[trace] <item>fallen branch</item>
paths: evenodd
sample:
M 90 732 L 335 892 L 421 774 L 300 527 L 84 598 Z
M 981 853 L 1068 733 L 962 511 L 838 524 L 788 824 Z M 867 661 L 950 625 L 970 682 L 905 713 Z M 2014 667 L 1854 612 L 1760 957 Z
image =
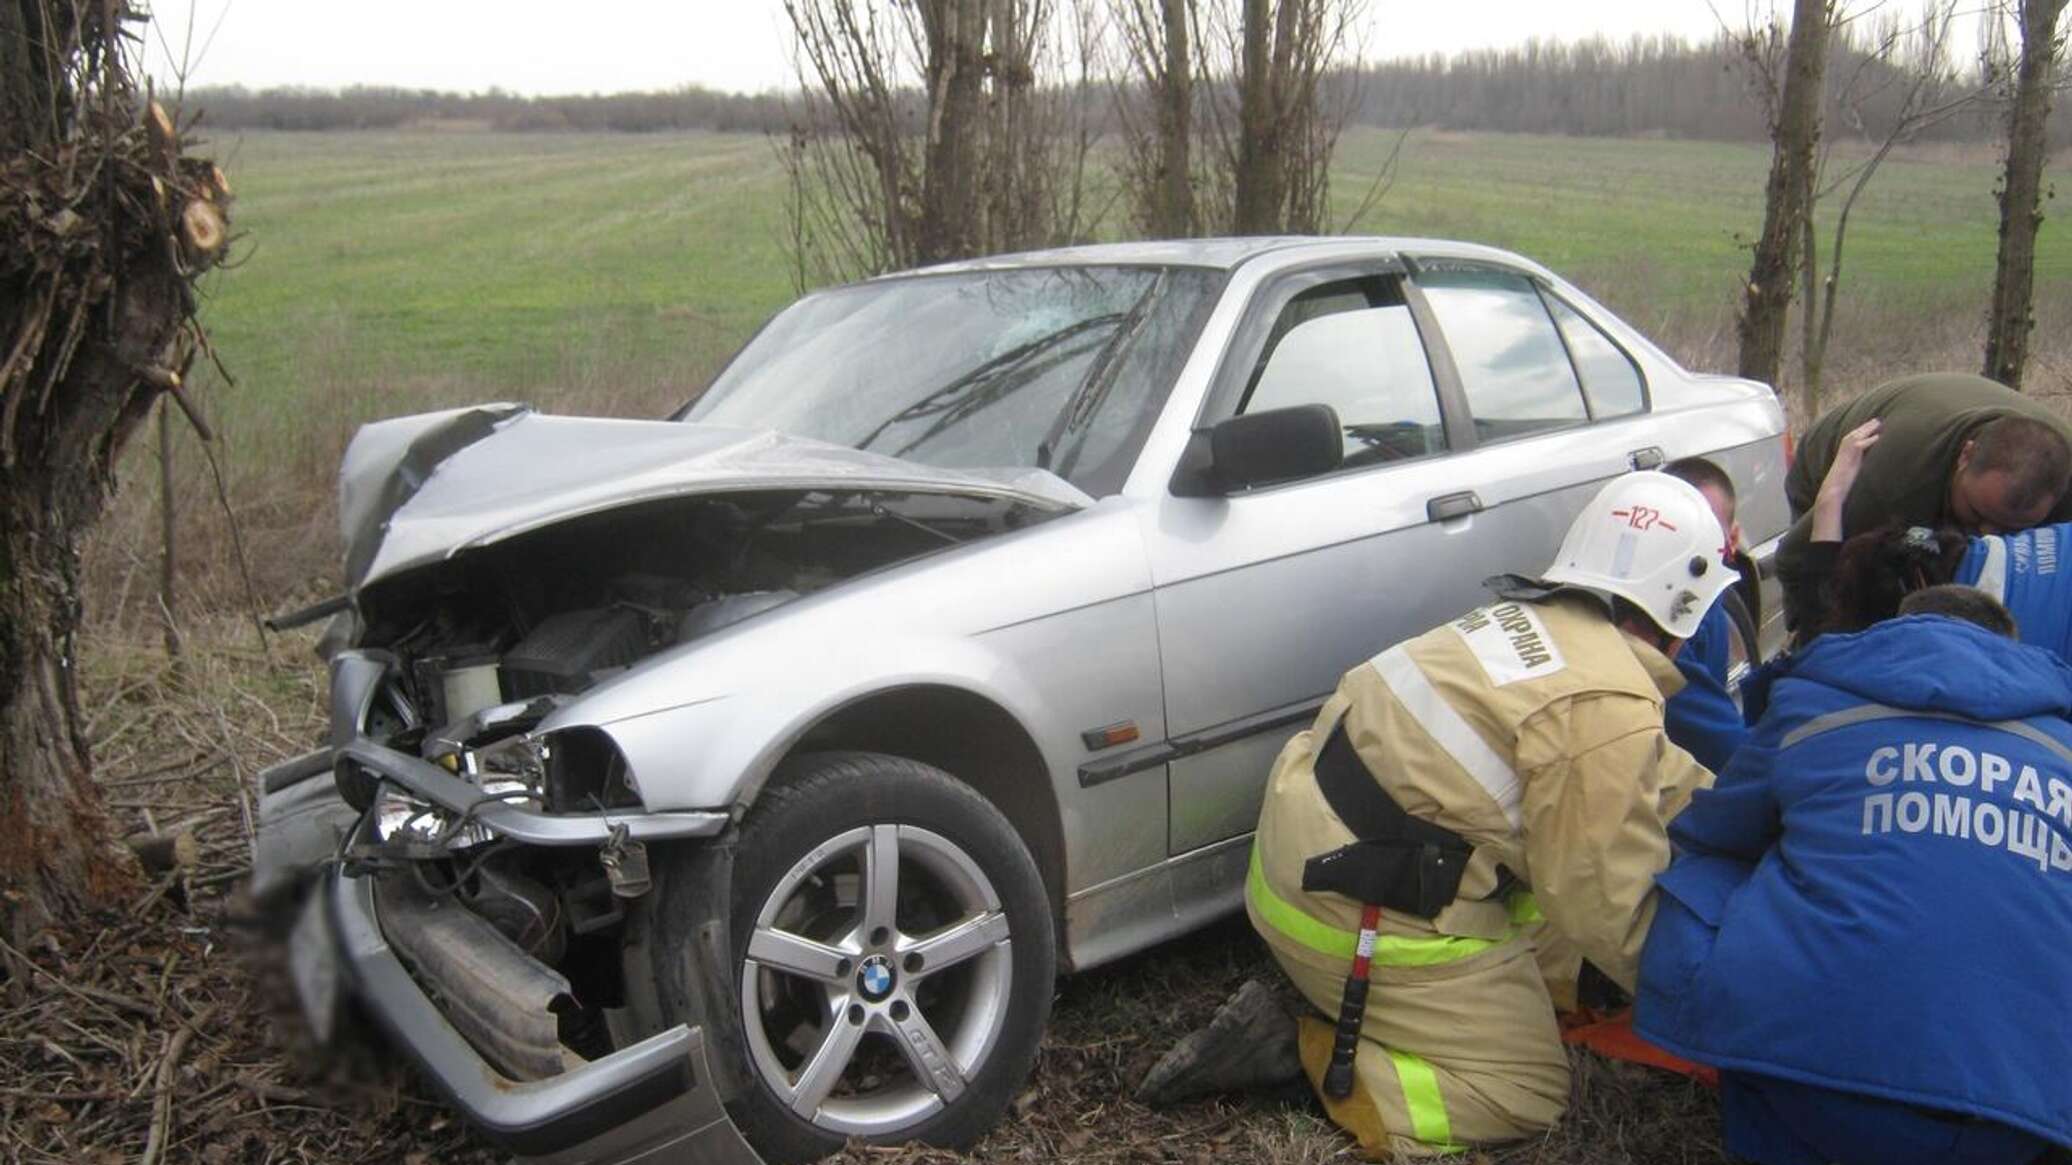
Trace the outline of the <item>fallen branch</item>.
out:
M 204 1008 L 190 1024 L 183 1024 L 170 1035 L 165 1053 L 160 1061 L 153 1101 L 153 1112 L 149 1137 L 139 1165 L 156 1165 L 163 1151 L 171 1126 L 171 1103 L 179 1061 L 198 1024 L 205 1019 L 209 1009 Z

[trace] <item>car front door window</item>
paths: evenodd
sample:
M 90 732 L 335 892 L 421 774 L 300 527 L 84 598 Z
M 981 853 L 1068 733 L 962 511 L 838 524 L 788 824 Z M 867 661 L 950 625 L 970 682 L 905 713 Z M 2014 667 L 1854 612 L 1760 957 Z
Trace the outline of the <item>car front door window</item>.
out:
M 1307 404 L 1327 404 L 1337 413 L 1344 435 L 1345 465 L 1352 466 L 1409 459 L 1443 451 L 1446 446 L 1436 388 L 1415 323 L 1395 279 L 1374 277 L 1325 284 L 1297 294 L 1281 309 L 1254 370 L 1251 384 L 1239 410 L 1247 413 Z
M 1554 317 L 1582 383 L 1592 417 L 1599 420 L 1639 413 L 1645 406 L 1644 385 L 1640 374 L 1632 359 L 1594 324 L 1563 301 L 1548 295 L 1546 302 Z

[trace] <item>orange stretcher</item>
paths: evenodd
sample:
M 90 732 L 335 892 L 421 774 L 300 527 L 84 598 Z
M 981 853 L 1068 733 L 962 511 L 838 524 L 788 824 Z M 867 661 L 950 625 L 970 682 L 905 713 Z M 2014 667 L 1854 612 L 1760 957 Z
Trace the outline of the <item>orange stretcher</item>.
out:
M 1650 1043 L 1632 1030 L 1632 1010 L 1628 1008 L 1606 1015 L 1584 1008 L 1560 1014 L 1563 1043 L 1585 1047 L 1607 1058 L 1662 1069 L 1689 1077 L 1711 1088 L 1718 1088 L 1718 1073 L 1715 1068 L 1685 1060 Z

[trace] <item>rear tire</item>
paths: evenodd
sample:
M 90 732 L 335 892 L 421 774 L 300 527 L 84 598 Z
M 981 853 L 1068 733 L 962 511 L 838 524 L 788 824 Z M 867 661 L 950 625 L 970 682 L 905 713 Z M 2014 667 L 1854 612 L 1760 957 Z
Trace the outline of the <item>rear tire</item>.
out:
M 796 757 L 780 768 L 743 822 L 731 876 L 729 998 L 738 1046 L 745 1050 L 744 1086 L 728 1110 L 748 1140 L 772 1163 L 808 1161 L 830 1153 L 851 1136 L 876 1144 L 917 1140 L 952 1148 L 967 1146 L 994 1126 L 1032 1067 L 1054 990 L 1055 948 L 1049 900 L 1034 862 L 1019 836 L 992 803 L 940 770 L 902 758 L 870 753 L 822 753 Z

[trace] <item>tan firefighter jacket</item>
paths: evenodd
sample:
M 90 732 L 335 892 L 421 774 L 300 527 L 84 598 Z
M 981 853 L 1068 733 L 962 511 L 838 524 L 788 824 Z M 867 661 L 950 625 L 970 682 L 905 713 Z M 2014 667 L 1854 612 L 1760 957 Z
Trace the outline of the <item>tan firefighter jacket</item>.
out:
M 1654 648 L 1618 630 L 1592 598 L 1570 595 L 1542 601 L 1499 601 L 1397 646 L 1347 673 L 1308 733 L 1298 735 L 1281 753 L 1266 796 L 1247 898 L 1255 919 L 1299 940 L 1296 955 L 1316 955 L 1319 968 L 1344 973 L 1345 958 L 1336 954 L 1358 927 L 1360 904 L 1339 895 L 1301 891 L 1303 862 L 1355 840 L 1326 804 L 1311 771 L 1316 754 L 1341 718 L 1363 765 L 1406 812 L 1457 832 L 1475 847 L 1455 901 L 1431 921 L 1384 912 L 1381 949 L 1421 965 L 1439 964 L 1516 935 L 1525 916 L 1519 895 L 1497 895 L 1500 865 L 1529 887 L 1549 925 L 1609 977 L 1630 991 L 1654 906 L 1654 879 L 1671 857 L 1665 825 L 1713 776 L 1663 733 L 1663 703 L 1683 682 L 1671 661 Z

